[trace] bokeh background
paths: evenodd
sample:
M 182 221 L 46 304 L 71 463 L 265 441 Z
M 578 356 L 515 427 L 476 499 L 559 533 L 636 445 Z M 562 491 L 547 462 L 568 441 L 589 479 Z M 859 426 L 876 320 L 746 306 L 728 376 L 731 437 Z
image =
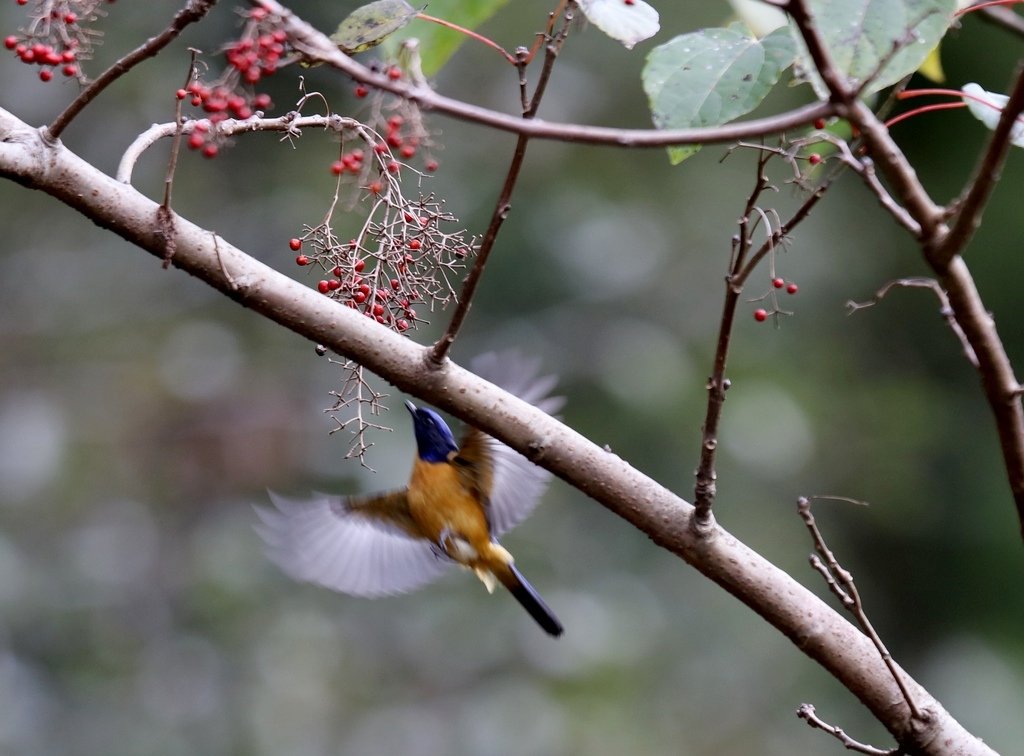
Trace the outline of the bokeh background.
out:
M 804 701 L 857 738 L 888 748 L 888 737 L 854 698 L 750 611 L 595 503 L 556 481 L 536 514 L 504 540 L 568 628 L 553 642 L 505 595 L 488 596 L 472 576 L 458 573 L 414 595 L 370 602 L 292 583 L 266 561 L 251 526 L 266 490 L 355 492 L 402 485 L 414 449 L 403 412 L 370 453 L 376 475 L 342 459 L 347 444 L 324 413 L 341 374 L 306 342 L 112 236 L 44 195 L 0 184 L 0 754 L 264 754 L 546 755 L 839 753 L 841 746 L 797 721 L 793 711 Z M 841 179 L 777 260 L 778 273 L 801 286 L 779 328 L 754 322 L 746 303 L 736 331 L 720 460 L 718 515 L 723 525 L 822 595 L 828 593 L 806 565 L 810 544 L 793 506 L 798 495 L 835 494 L 870 501 L 870 508 L 824 502 L 815 510 L 832 546 L 855 575 L 872 617 L 895 656 L 971 730 L 1007 754 L 1024 742 L 1024 602 L 1021 543 L 992 423 L 974 375 L 925 291 L 903 291 L 850 318 L 845 308 L 893 278 L 926 273 L 913 244 L 851 176 Z M 691 496 L 708 373 L 731 238 L 754 176 L 752 154 L 711 147 L 677 169 L 660 152 L 534 143 L 509 218 L 455 358 L 515 345 L 537 355 L 562 378 L 568 422 L 682 495 Z M 294 148 L 267 134 L 240 139 L 213 162 L 188 153 L 177 171 L 176 209 L 278 269 L 305 280 L 286 241 L 321 218 L 330 200 L 337 146 L 328 136 L 308 132 Z M 547 119 L 623 126 L 648 125 L 638 74 L 647 50 L 675 34 L 726 21 L 726 3 L 661 3 L 663 32 L 630 53 L 594 29 L 578 28 L 565 48 L 540 115 Z M 214 51 L 238 26 L 227 0 L 158 59 L 137 68 L 96 101 L 64 135 L 69 147 L 110 173 L 136 133 L 173 115 L 173 93 L 185 78 L 188 46 Z M 1015 362 L 1024 360 L 1019 194 L 1022 158 L 1014 153 L 968 258 Z M 430 186 L 473 232 L 483 229 L 510 154 L 512 137 L 434 117 L 445 148 Z M 945 201 L 962 188 L 986 133 L 964 110 L 929 115 L 898 126 L 896 134 L 935 197 Z M 969 17 L 942 47 L 949 82 L 1005 91 L 1021 47 L 1018 39 Z M 517 77 L 487 48 L 467 44 L 437 81 L 440 91 L 514 112 Z M 46 124 L 75 93 L 69 82 L 39 83 L 36 71 L 0 55 L 0 104 L 33 124 Z M 113 4 L 94 71 L 158 31 L 180 2 Z M 550 4 L 517 1 L 482 30 L 509 48 L 531 41 Z M 351 83 L 317 68 L 303 74 L 341 112 L 358 114 Z M 296 3 L 295 9 L 328 30 L 357 3 Z M 167 145 L 146 155 L 135 184 L 159 197 Z M 281 112 L 298 98 L 295 70 L 267 82 Z M 800 200 L 779 171 L 779 191 L 766 197 L 784 214 Z M 782 89 L 760 112 L 804 102 L 806 88 Z M 10 1 L 0 8 L 3 35 L 19 27 L 21 9 Z M 747 290 L 753 298 L 769 288 L 767 269 Z M 443 316 L 413 337 L 428 344 Z

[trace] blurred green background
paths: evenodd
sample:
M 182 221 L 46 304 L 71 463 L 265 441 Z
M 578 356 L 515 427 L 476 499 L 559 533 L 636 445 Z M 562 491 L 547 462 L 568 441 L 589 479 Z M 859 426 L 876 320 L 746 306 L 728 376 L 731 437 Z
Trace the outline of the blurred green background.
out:
M 460 572 L 416 594 L 371 602 L 292 583 L 266 561 L 251 526 L 268 487 L 285 492 L 371 490 L 402 485 L 414 448 L 403 412 L 370 453 L 377 475 L 341 460 L 347 444 L 324 413 L 341 373 L 307 343 L 105 232 L 46 196 L 0 182 L 0 715 L 0 754 L 273 754 L 538 755 L 839 753 L 842 747 L 794 718 L 802 701 L 861 740 L 889 748 L 887 735 L 852 696 L 750 611 L 605 510 L 556 481 L 539 510 L 504 541 L 568 628 L 553 642 L 505 595 L 488 596 L 473 577 Z M 835 551 L 857 577 L 868 610 L 895 657 L 972 731 L 1007 754 L 1024 742 L 1024 602 L 1021 542 L 991 420 L 974 375 L 925 291 L 896 291 L 883 304 L 849 317 L 844 307 L 895 277 L 927 274 L 912 243 L 853 177 L 842 179 L 777 260 L 778 274 L 801 286 L 779 328 L 755 323 L 745 303 L 735 336 L 720 458 L 718 516 L 724 526 L 824 596 L 827 592 L 805 562 L 811 546 L 794 509 L 798 495 L 837 494 L 868 500 L 869 508 L 822 502 L 815 511 Z M 534 143 L 488 275 L 454 357 L 518 345 L 561 374 L 567 422 L 690 499 L 705 395 L 731 237 L 754 176 L 752 154 L 714 147 L 672 170 L 663 152 Z M 240 139 L 213 162 L 187 153 L 178 169 L 175 209 L 275 267 L 305 280 L 286 241 L 321 218 L 331 198 L 336 143 L 310 131 L 293 148 L 268 134 Z M 727 20 L 726 3 L 661 3 L 662 34 L 630 53 L 594 29 L 577 28 L 558 62 L 541 118 L 641 128 L 649 123 L 638 76 L 646 50 L 676 34 Z M 237 31 L 232 3 L 221 3 L 203 25 L 110 88 L 63 136 L 68 146 L 109 173 L 136 133 L 173 117 L 173 92 L 185 79 L 188 45 L 211 51 Z M 1024 361 L 1021 321 L 1020 156 L 1013 154 L 968 258 L 1013 360 Z M 430 186 L 474 233 L 484 228 L 511 152 L 512 137 L 433 117 L 445 148 Z M 960 191 L 986 134 L 963 110 L 912 119 L 894 132 L 937 200 Z M 1020 49 L 1019 40 L 970 17 L 943 45 L 949 83 L 1005 91 Z M 441 92 L 514 112 L 517 78 L 492 51 L 467 44 L 436 82 Z M 9 53 L 0 57 L 0 104 L 34 125 L 47 123 L 75 92 L 67 81 L 45 84 Z M 158 31 L 179 2 L 113 4 L 93 72 Z M 482 30 L 508 48 L 529 43 L 550 6 L 517 1 Z M 359 114 L 350 83 L 321 68 L 302 73 L 342 113 Z M 144 157 L 134 183 L 151 197 L 159 197 L 167 144 Z M 329 30 L 357 3 L 295 3 L 295 10 Z M 280 113 L 299 97 L 294 68 L 267 82 Z M 785 215 L 800 199 L 777 171 L 781 191 L 767 196 Z M 807 89 L 778 92 L 761 113 L 800 103 Z M 22 24 L 19 7 L 5 2 L 0 17 L 5 36 Z M 749 298 L 769 289 L 767 269 L 748 285 Z M 443 317 L 413 337 L 428 344 Z

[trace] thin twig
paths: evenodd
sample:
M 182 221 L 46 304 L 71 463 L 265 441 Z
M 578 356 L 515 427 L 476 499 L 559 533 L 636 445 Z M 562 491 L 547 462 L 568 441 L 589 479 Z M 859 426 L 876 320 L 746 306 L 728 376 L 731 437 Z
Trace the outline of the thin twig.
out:
M 967 187 L 955 221 L 939 246 L 931 251 L 933 267 L 940 269 L 946 266 L 953 255 L 960 254 L 970 241 L 979 225 L 985 208 L 998 181 L 1011 144 L 1011 136 L 1018 125 L 1017 118 L 1024 110 L 1024 66 L 1018 66 L 1015 85 L 989 142 Z
M 298 135 L 303 128 L 314 128 L 337 131 L 358 128 L 361 124 L 356 120 L 336 115 L 320 116 L 301 116 L 295 111 L 279 117 L 269 118 L 255 116 L 244 120 L 226 119 L 215 124 L 205 119 L 183 121 L 181 128 L 182 134 L 189 134 L 200 124 L 212 131 L 224 136 L 236 135 L 240 133 L 265 131 L 284 132 L 288 135 Z M 161 139 L 171 137 L 177 133 L 178 126 L 175 122 L 154 125 L 138 136 L 126 150 L 121 159 L 116 174 L 117 181 L 130 184 L 134 166 L 144 152 Z
M 730 264 L 711 375 L 705 385 L 708 392 L 706 413 L 702 429 L 701 453 L 695 476 L 694 502 L 695 514 L 690 526 L 697 532 L 705 531 L 712 522 L 711 511 L 717 491 L 716 461 L 718 444 L 718 431 L 723 411 L 726 392 L 731 384 L 726 375 L 728 356 L 737 309 L 744 284 L 760 261 L 786 240 L 788 234 L 806 218 L 828 190 L 837 174 L 828 175 L 786 222 L 776 221 L 775 229 L 756 204 L 762 193 L 770 187 L 764 169 L 768 159 L 775 153 L 769 150 L 759 152 L 755 185 L 747 200 L 744 213 L 739 222 L 740 230 L 733 242 L 733 253 Z M 765 225 L 765 239 L 760 248 L 748 259 L 747 255 L 752 247 L 752 236 L 757 224 L 750 224 L 750 215 L 760 213 Z
M 905 752 L 899 747 L 887 750 L 882 749 L 856 741 L 844 732 L 841 728 L 828 724 L 817 716 L 813 705 L 805 703 L 798 706 L 797 716 L 805 721 L 813 728 L 819 729 L 831 735 L 840 741 L 846 749 L 871 756 L 895 756 Z
M 811 499 L 801 496 L 798 501 L 798 513 L 808 529 L 818 555 L 812 555 L 810 559 L 812 566 L 823 575 L 830 589 L 840 600 L 845 608 L 851 612 L 864 632 L 871 640 L 900 690 L 913 718 L 917 720 L 925 719 L 927 715 L 919 709 L 899 669 L 869 619 L 851 573 L 841 566 L 834 554 L 828 547 L 811 511 Z
M 501 228 L 511 209 L 511 200 L 525 157 L 530 137 L 520 133 L 507 173 L 488 226 L 481 240 L 473 266 L 466 277 L 454 311 L 444 334 L 434 345 L 430 353 L 430 361 L 435 365 L 441 364 L 454 342 L 472 305 L 474 296 Z M 562 28 L 549 42 L 539 81 L 529 102 L 523 97 L 525 108 L 522 114 L 522 120 L 532 120 L 538 109 L 555 61 L 567 36 L 572 17 L 567 9 Z M 521 47 L 517 52 L 521 91 L 525 93 L 525 52 Z
M 940 313 L 959 341 L 965 357 L 976 369 L 979 365 L 978 360 L 974 350 L 955 317 L 946 293 L 935 279 L 929 278 L 904 278 L 888 282 L 876 292 L 870 301 L 858 302 L 851 300 L 847 302 L 848 314 L 852 314 L 860 310 L 873 306 L 878 303 L 895 287 L 910 287 L 930 289 L 940 301 Z
M 179 11 L 166 29 L 117 61 L 81 91 L 78 96 L 54 120 L 46 130 L 47 138 L 56 140 L 75 117 L 108 86 L 143 60 L 154 56 L 176 38 L 189 25 L 202 19 L 218 0 L 188 0 L 184 8 Z

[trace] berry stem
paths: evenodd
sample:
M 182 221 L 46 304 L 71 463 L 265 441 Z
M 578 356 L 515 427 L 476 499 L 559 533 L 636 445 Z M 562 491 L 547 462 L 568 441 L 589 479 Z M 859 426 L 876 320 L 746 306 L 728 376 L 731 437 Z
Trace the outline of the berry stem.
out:
M 421 12 L 416 14 L 416 18 L 426 21 L 434 23 L 461 33 L 492 48 L 504 56 L 509 63 L 514 64 L 517 62 L 515 57 L 494 41 L 473 31 L 446 20 L 439 18 Z

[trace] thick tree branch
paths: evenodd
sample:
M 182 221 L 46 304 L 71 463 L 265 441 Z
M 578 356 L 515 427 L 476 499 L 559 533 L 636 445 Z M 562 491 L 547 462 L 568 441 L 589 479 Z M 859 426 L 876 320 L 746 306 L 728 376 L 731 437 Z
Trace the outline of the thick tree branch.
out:
M 502 440 L 646 533 L 654 542 L 677 555 L 750 607 L 851 690 L 890 731 L 908 754 L 993 754 L 991 749 L 964 729 L 940 704 L 906 674 L 903 678 L 927 721 L 913 721 L 905 701 L 870 640 L 804 586 L 717 526 L 698 539 L 688 526 L 694 508 L 616 456 L 594 444 L 569 427 L 448 361 L 435 371 L 427 368 L 428 350 L 271 269 L 210 232 L 175 215 L 175 255 L 171 263 L 240 303 L 302 336 L 356 360 L 397 387 L 446 410 Z M 58 143 L 49 144 L 42 135 L 0 108 L 0 175 L 48 194 L 160 259 L 167 245 L 154 223 L 160 205 L 91 166 Z
M 1008 479 L 1015 504 L 1022 537 L 1024 533 L 1024 407 L 1021 402 L 1021 389 L 993 319 L 981 298 L 969 269 L 960 254 L 961 249 L 945 249 L 951 232 L 945 221 L 949 210 L 933 202 L 912 167 L 879 118 L 859 99 L 836 68 L 816 28 L 806 0 L 791 0 L 785 6 L 800 30 L 816 68 L 829 89 L 838 111 L 860 130 L 864 144 L 906 211 L 919 225 L 918 241 L 923 255 L 948 295 L 952 311 L 978 361 L 977 366 L 984 393 L 994 415 Z M 978 200 L 966 223 L 970 226 L 992 188 L 984 187 L 977 190 Z M 1009 130 L 1012 123 L 1005 114 L 999 125 Z M 970 238 L 964 229 L 957 233 L 964 244 Z M 1021 83 L 1015 92 L 1019 99 L 1024 96 Z M 992 160 L 992 166 L 998 165 L 997 154 Z

